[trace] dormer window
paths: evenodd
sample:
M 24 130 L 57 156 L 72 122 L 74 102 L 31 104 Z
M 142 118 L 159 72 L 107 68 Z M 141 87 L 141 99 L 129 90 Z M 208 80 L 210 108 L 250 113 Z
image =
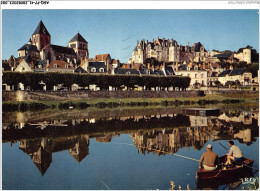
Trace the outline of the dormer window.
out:
M 99 72 L 103 73 L 104 72 L 104 68 L 100 68 L 99 71 Z
M 54 64 L 54 68 L 57 68 L 57 64 Z
M 69 66 L 67 63 L 65 66 L 66 69 L 70 67 Z
M 91 72 L 96 72 L 96 68 L 91 68 Z

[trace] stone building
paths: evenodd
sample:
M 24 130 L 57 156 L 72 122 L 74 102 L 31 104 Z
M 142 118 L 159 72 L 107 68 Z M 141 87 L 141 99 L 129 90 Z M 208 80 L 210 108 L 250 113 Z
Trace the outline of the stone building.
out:
M 70 64 L 77 65 L 79 65 L 82 60 L 86 60 L 89 56 L 88 51 L 88 42 L 84 39 L 80 33 L 77 33 L 69 42 L 67 47 L 56 45 L 51 44 L 51 36 L 47 29 L 41 20 L 40 22 L 35 30 L 32 35 L 28 42 L 28 44 L 23 45 L 18 51 L 18 55 L 19 57 L 23 57 L 30 56 L 31 58 L 32 59 L 37 61 L 41 60 L 45 60 L 48 66 L 48 64 L 55 60 L 61 60 Z
M 210 57 L 208 57 L 208 62 L 214 63 L 219 62 L 222 60 L 226 62 L 231 62 L 229 63 L 238 62 L 245 62 L 248 64 L 252 62 L 251 58 L 252 56 L 252 48 L 248 46 L 244 48 L 240 48 L 237 52 L 234 52 L 227 50 L 224 51 L 212 50 L 210 54 Z
M 165 38 L 161 39 L 158 36 L 157 40 L 152 39 L 154 40 L 151 42 L 145 41 L 144 39 L 139 42 L 138 40 L 135 48 L 132 53 L 132 55 L 128 62 L 129 64 L 134 63 L 136 63 L 143 64 L 147 58 L 153 58 L 160 62 L 182 62 L 186 61 L 201 62 L 205 61 L 209 54 L 209 53 L 200 42 L 192 44 L 194 45 L 190 47 L 189 42 L 186 46 L 178 45 L 177 41 L 173 40 L 174 39 L 169 40 L 169 39 L 166 40 Z

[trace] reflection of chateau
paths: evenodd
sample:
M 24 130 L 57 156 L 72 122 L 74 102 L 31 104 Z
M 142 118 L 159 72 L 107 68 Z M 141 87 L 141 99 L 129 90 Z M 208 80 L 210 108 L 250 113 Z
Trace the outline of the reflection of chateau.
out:
M 176 128 L 169 130 L 155 130 L 151 132 L 140 132 L 129 135 L 133 138 L 134 145 L 135 144 L 138 149 L 138 153 L 140 150 L 143 154 L 152 152 L 152 153 L 156 153 L 159 155 L 164 154 L 164 152 L 176 153 L 180 148 L 185 147 L 191 147 L 191 146 L 195 149 L 196 149 L 200 150 L 209 139 L 210 138 L 207 134 L 203 133 L 203 128 L 194 128 L 191 127 L 187 128 Z
M 45 138 L 39 139 L 21 140 L 19 148 L 29 155 L 30 155 L 34 163 L 37 167 L 41 173 L 43 176 L 49 167 L 51 162 L 52 162 L 52 154 L 53 152 L 57 152 L 65 150 L 69 150 L 70 154 L 79 162 L 81 162 L 89 153 L 89 136 L 87 135 L 78 135 L 80 136 L 69 137 L 54 139 L 49 139 Z
M 47 121 L 33 121 L 29 123 L 24 122 L 25 117 L 20 113 L 17 114 L 17 123 L 8 124 L 4 122 L 2 132 L 3 142 L 11 142 L 11 144 L 20 140 L 20 149 L 30 156 L 42 175 L 47 171 L 52 161 L 52 153 L 68 150 L 71 156 L 80 162 L 89 154 L 89 142 L 90 138 L 95 138 L 97 142 L 110 142 L 114 136 L 118 136 L 121 134 L 130 134 L 139 152 L 144 153 L 153 153 L 160 156 L 166 153 L 176 153 L 180 149 L 184 147 L 189 149 L 190 147 L 199 150 L 212 138 L 215 140 L 224 140 L 237 139 L 242 143 L 250 144 L 255 141 L 255 137 L 259 137 L 258 116 L 258 110 L 249 112 L 238 112 L 230 111 L 222 113 L 220 116 L 188 116 L 179 114 L 146 116 L 109 118 L 105 119 L 90 118 L 88 119 L 79 119 L 76 117 L 72 120 L 67 120 L 65 116 L 63 119 L 55 119 Z
M 214 138 L 214 140 L 225 140 L 238 139 L 242 143 L 249 144 L 253 142 L 255 137 L 258 137 L 258 128 L 256 128 L 258 125 L 258 112 L 243 112 L 234 114 L 230 113 L 224 113 L 217 117 L 193 116 L 189 116 L 190 122 L 190 127 L 186 128 L 176 128 L 169 130 L 154 130 L 151 132 L 145 132 L 141 131 L 137 133 L 133 133 L 130 135 L 133 139 L 133 141 L 139 151 L 143 153 L 143 154 L 153 152 L 151 153 L 156 153 L 159 155 L 167 153 L 176 153 L 179 149 L 184 147 L 188 148 L 192 146 L 195 150 L 196 149 L 200 150 L 204 145 L 210 138 Z

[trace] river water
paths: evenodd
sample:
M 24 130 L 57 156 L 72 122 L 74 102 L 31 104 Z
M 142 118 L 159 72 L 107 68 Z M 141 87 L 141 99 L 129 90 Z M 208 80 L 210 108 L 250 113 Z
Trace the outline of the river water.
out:
M 246 157 L 254 160 L 253 168 L 259 168 L 259 124 L 258 119 L 259 113 L 258 109 L 249 108 L 245 109 L 220 109 L 219 113 L 208 116 L 204 114 L 189 114 L 178 108 L 121 109 L 68 111 L 64 110 L 60 111 L 22 112 L 3 113 L 2 136 L 2 188 L 14 190 L 31 189 L 44 189 L 103 190 L 111 189 L 122 190 L 132 190 L 163 189 L 167 190 L 171 188 L 170 181 L 174 181 L 175 189 L 186 189 L 188 184 L 191 189 L 202 189 L 206 188 L 221 189 L 231 189 L 238 185 L 237 189 L 242 189 L 244 185 L 234 181 L 217 184 L 199 185 L 195 182 L 196 171 L 199 165 L 197 161 L 205 150 L 207 144 L 212 144 L 214 152 L 221 156 L 227 152 L 219 143 L 228 148 L 228 140 L 233 140 L 241 149 Z M 248 175 L 257 178 L 258 173 Z

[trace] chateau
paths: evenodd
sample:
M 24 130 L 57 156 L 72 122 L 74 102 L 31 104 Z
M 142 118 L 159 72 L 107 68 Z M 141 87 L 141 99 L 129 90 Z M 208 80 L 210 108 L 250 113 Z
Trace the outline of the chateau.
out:
M 189 42 L 186 46 L 178 45 L 177 41 L 172 39 L 171 40 L 167 39 L 167 41 L 165 38 L 161 39 L 158 36 L 157 40 L 152 39 L 154 40 L 151 42 L 145 41 L 144 39 L 140 41 L 142 42 L 137 41 L 137 44 L 135 48 L 132 53 L 132 57 L 129 59 L 128 63 L 130 64 L 134 63 L 139 64 L 143 64 L 147 58 L 153 58 L 160 62 L 195 62 L 206 61 L 206 59 L 209 55 L 209 53 L 200 42 L 192 44 L 194 45 L 190 47 Z

